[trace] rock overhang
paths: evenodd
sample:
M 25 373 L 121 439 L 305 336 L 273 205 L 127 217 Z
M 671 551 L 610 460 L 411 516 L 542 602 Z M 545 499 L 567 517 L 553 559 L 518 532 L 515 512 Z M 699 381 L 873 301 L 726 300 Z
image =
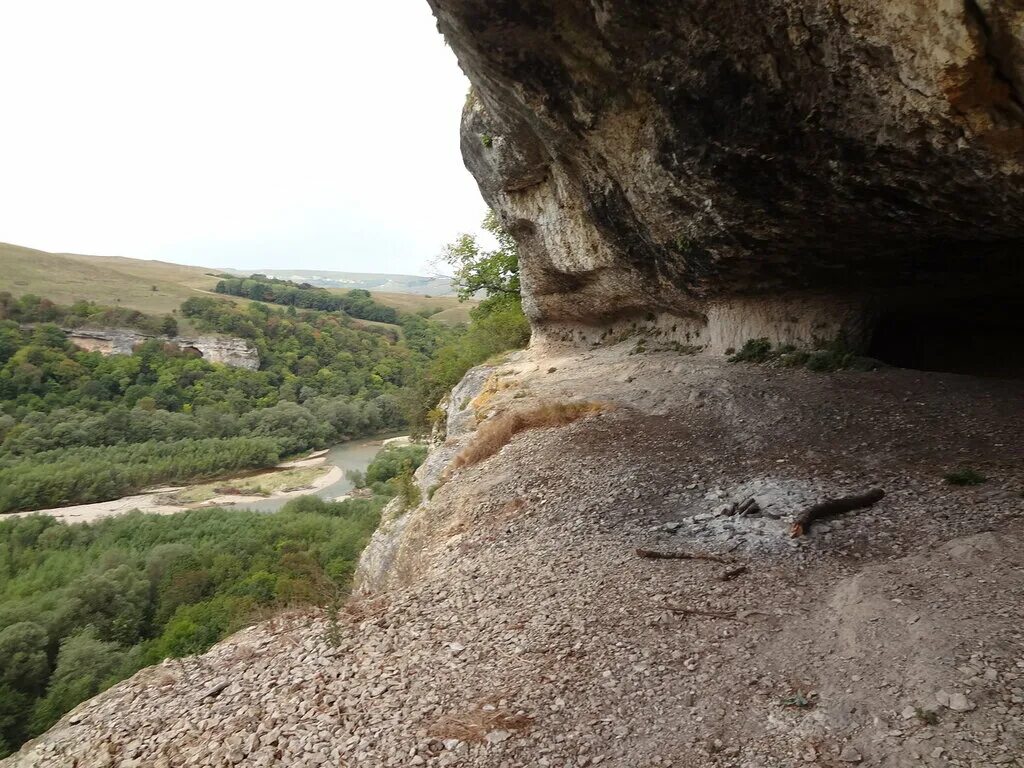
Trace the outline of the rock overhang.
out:
M 958 295 L 1007 294 L 1021 285 L 1024 244 L 1024 115 L 1022 96 L 1024 2 L 977 2 L 764 0 L 758 3 L 690 2 L 428 0 L 473 87 L 462 120 L 462 153 L 485 198 L 516 237 L 521 249 L 525 307 L 541 337 L 565 338 L 568 326 L 589 339 L 626 317 L 643 324 L 680 318 L 718 339 L 738 337 L 755 326 L 742 308 L 769 318 L 766 334 L 784 342 L 796 341 L 792 328 L 814 325 L 864 340 L 873 318 L 890 308 Z M 822 323 L 821 308 L 836 310 Z

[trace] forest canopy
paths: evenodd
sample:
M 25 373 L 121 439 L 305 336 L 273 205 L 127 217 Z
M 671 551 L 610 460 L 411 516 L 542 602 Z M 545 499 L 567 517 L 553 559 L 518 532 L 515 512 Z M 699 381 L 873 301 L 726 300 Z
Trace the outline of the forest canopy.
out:
M 385 496 L 327 503 L 314 497 L 300 497 L 275 514 L 207 508 L 169 516 L 132 514 L 91 524 L 67 525 L 45 515 L 0 519 L 0 758 L 48 728 L 69 709 L 141 668 L 166 658 L 202 652 L 226 635 L 286 607 L 335 604 L 345 592 L 359 554 L 377 524 Z
M 365 435 L 408 427 L 415 432 L 427 431 L 435 404 L 468 369 L 498 352 L 525 345 L 530 333 L 518 297 L 518 260 L 513 243 L 490 216 L 487 224 L 498 236 L 498 249 L 479 248 L 469 235 L 448 248 L 462 296 L 482 291 L 487 297 L 471 313 L 471 326 L 451 328 L 419 314 L 401 313 L 375 302 L 367 291 L 355 289 L 342 296 L 308 285 L 258 275 L 221 280 L 217 291 L 254 300 L 246 303 L 199 295 L 184 301 L 177 316 L 202 332 L 226 334 L 246 339 L 257 348 L 262 365 L 255 371 L 215 364 L 156 337 L 139 344 L 131 355 L 104 355 L 75 348 L 62 329 L 88 324 L 123 325 L 154 334 L 178 330 L 175 316 L 158 317 L 84 301 L 63 307 L 44 298 L 0 293 L 0 512 L 100 501 L 139 491 L 149 485 L 200 480 L 274 464 L 283 457 Z M 353 318 L 377 321 L 377 325 L 358 324 Z
M 399 321 L 399 312 L 393 308 L 375 302 L 369 292 L 363 289 L 353 289 L 341 296 L 326 289 L 261 275 L 254 275 L 249 278 L 228 278 L 220 280 L 214 289 L 217 293 L 243 297 L 258 301 L 300 308 L 343 313 L 352 317 L 372 321 L 395 324 Z

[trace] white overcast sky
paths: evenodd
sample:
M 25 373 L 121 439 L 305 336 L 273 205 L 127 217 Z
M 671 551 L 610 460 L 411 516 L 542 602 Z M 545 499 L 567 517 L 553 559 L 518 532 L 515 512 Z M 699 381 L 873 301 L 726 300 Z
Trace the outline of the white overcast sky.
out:
M 305 268 L 422 273 L 443 244 L 459 232 L 475 229 L 486 209 L 458 151 L 458 122 L 468 84 L 437 30 L 425 0 L 88 0 L 0 0 L 0 240 L 45 250 L 161 259 L 183 263 L 242 268 Z

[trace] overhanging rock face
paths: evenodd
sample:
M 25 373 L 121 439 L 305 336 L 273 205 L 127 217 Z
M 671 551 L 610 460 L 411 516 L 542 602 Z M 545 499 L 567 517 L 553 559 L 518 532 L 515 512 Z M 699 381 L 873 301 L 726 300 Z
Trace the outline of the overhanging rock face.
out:
M 526 306 L 540 337 L 594 341 L 637 323 L 654 326 L 672 337 L 716 352 L 764 334 L 779 341 L 806 342 L 845 331 L 852 341 L 867 338 L 873 314 L 886 306 L 1003 289 L 1022 278 L 1019 258 L 1024 237 L 1024 0 L 661 0 L 427 0 L 474 88 L 463 114 L 463 156 L 486 198 L 521 245 Z

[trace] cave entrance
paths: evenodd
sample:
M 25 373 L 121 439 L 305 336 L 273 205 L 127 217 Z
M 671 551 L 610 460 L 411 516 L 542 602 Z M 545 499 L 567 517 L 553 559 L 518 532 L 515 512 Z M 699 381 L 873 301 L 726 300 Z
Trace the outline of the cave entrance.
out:
M 880 314 L 869 352 L 870 356 L 894 366 L 919 370 L 948 372 L 989 377 L 1024 378 L 1024 297 L 1019 293 L 1000 292 L 966 297 L 933 297 L 927 300 L 895 303 Z
M 180 348 L 184 356 L 194 358 L 203 358 L 203 353 L 197 348 L 193 346 L 185 346 Z

